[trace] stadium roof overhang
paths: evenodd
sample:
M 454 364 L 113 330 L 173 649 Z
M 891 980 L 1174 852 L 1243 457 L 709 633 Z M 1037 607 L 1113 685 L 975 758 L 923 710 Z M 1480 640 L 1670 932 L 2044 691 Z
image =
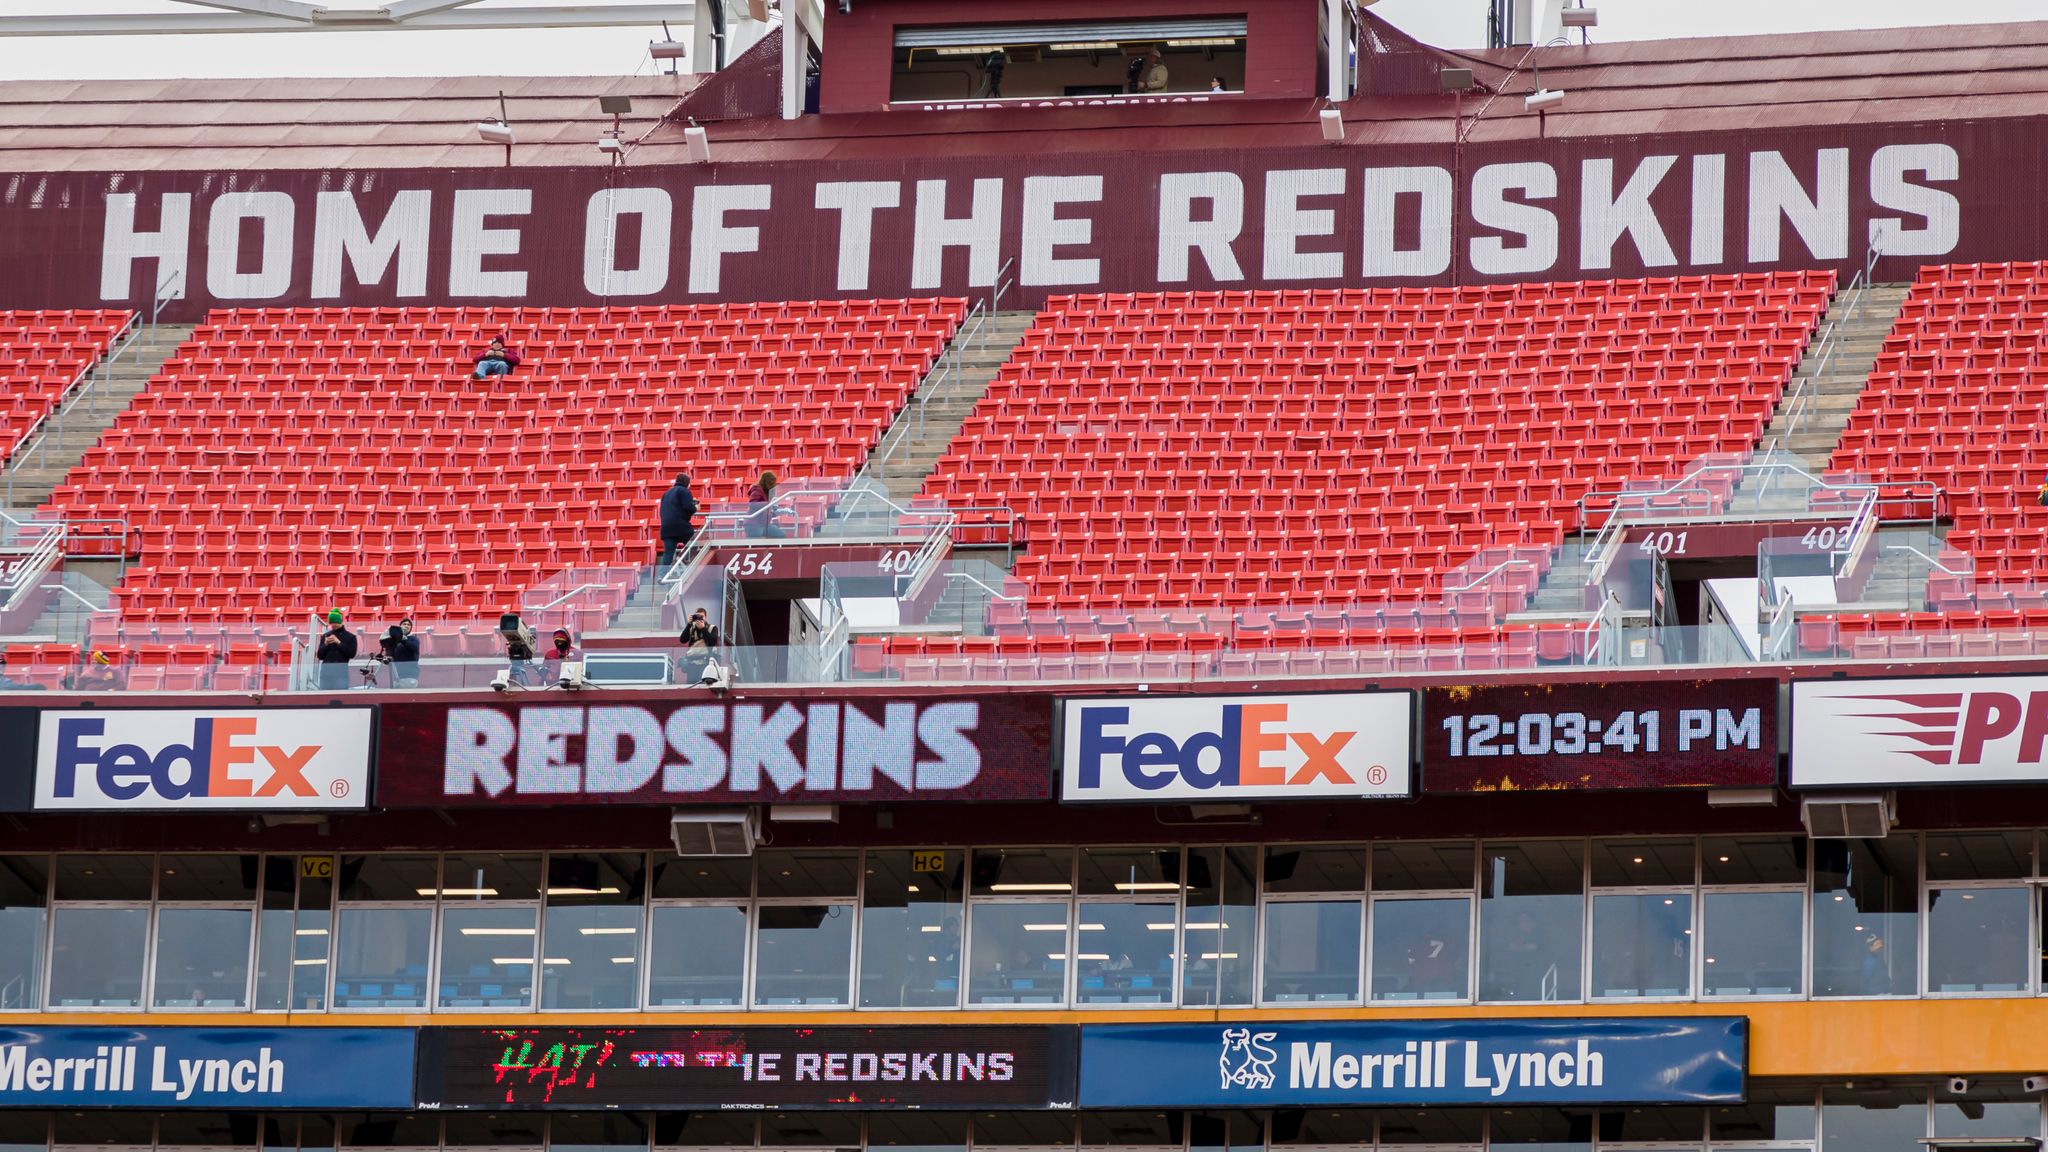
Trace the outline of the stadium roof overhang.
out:
M 538 6 L 502 6 L 486 0 L 391 0 L 380 5 L 311 3 L 306 0 L 172 0 L 190 10 L 148 13 L 90 13 L 0 16 L 0 36 L 43 36 L 400 30 L 477 30 L 506 28 L 643 26 L 665 21 L 688 25 L 695 12 L 695 0 L 657 0 L 637 3 L 632 0 Z

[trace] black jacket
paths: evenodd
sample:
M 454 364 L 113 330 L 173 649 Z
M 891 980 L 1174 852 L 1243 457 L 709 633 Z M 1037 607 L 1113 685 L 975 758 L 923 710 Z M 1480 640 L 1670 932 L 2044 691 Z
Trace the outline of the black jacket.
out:
M 354 633 L 344 626 L 336 625 L 323 634 L 316 650 L 316 659 L 323 663 L 347 663 L 356 657 L 358 649 L 358 640 Z M 330 637 L 339 639 L 339 645 L 327 643 Z
M 698 502 L 687 487 L 675 486 L 665 492 L 660 501 L 660 532 L 663 537 L 677 539 L 690 535 L 693 530 L 692 520 L 699 510 Z
M 407 674 L 416 674 L 417 665 L 421 654 L 420 638 L 416 635 L 403 635 L 392 642 L 388 652 L 393 664 L 400 666 L 411 666 L 412 671 Z
M 716 649 L 720 643 L 717 627 L 708 624 L 699 625 L 694 620 L 686 624 L 679 637 L 680 644 L 687 649 L 700 641 L 709 648 Z

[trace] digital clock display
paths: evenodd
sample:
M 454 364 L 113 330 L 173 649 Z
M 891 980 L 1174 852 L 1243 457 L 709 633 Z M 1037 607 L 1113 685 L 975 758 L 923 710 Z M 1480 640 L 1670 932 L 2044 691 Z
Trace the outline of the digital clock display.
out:
M 1777 782 L 1778 686 L 1769 680 L 1643 681 L 1551 685 L 1431 688 L 1425 694 L 1423 730 L 1423 791 L 1438 793 L 1532 789 L 1649 789 L 1675 787 L 1771 787 Z

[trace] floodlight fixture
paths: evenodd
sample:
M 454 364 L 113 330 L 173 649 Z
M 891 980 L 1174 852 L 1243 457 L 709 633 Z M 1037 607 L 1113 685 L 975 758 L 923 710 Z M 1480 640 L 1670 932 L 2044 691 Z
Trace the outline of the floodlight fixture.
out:
M 1539 89 L 1525 96 L 1525 111 L 1540 111 L 1561 105 L 1567 96 L 1564 90 Z
M 707 163 L 711 160 L 711 155 L 707 132 L 704 127 L 694 124 L 687 127 L 684 133 L 687 155 L 692 162 Z
M 1330 143 L 1342 143 L 1345 138 L 1345 127 L 1340 109 L 1327 108 L 1320 111 L 1318 118 L 1323 139 Z

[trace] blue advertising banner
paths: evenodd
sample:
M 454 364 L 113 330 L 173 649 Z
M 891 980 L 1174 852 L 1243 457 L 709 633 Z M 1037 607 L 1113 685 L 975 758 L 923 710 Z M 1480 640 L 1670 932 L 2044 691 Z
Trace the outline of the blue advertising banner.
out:
M 1252 1108 L 1272 1106 L 1693 1103 L 1738 1102 L 1744 1098 L 1747 1036 L 1745 1018 L 1632 1018 L 1406 1020 L 1334 1023 L 1249 1022 L 1190 1025 L 1095 1025 L 1082 1028 L 1080 1108 Z
M 97 1027 L 48 1027 L 44 1028 L 0 1028 L 0 1106 L 66 1106 L 241 1109 L 266 1108 L 408 1109 L 413 1106 L 416 1035 L 413 1029 L 168 1027 L 140 1029 Z

